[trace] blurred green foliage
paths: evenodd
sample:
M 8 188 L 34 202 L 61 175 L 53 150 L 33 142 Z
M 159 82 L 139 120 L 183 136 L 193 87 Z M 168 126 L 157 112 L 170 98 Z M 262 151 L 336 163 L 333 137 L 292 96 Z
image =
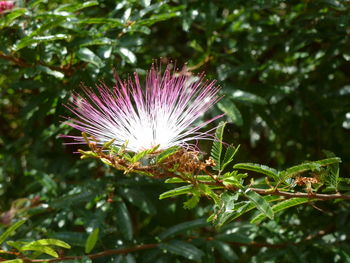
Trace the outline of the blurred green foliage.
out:
M 63 145 L 59 134 L 76 134 L 62 122 L 69 113 L 64 106 L 73 90 L 78 90 L 81 81 L 90 86 L 101 80 L 112 86 L 114 69 L 123 77 L 136 71 L 143 75 L 155 58 L 166 63 L 172 59 L 179 65 L 188 62 L 188 68 L 195 72 L 206 71 L 208 78 L 217 79 L 225 98 L 203 119 L 225 111 L 225 118 L 233 123 L 225 129 L 225 141 L 242 145 L 238 158 L 242 161 L 261 163 L 281 169 L 308 159 L 319 159 L 325 156 L 324 150 L 333 152 L 343 160 L 342 171 L 344 176 L 350 173 L 350 49 L 349 34 L 350 8 L 348 2 L 343 0 L 305 1 L 192 1 L 188 0 L 156 1 L 122 1 L 102 0 L 96 1 L 18 0 L 15 8 L 0 15 L 0 196 L 1 222 L 5 227 L 20 217 L 30 218 L 17 232 L 16 237 L 27 241 L 43 238 L 61 239 L 73 246 L 66 254 L 74 255 L 133 246 L 137 244 L 160 243 L 160 247 L 123 255 L 115 255 L 93 260 L 93 262 L 277 262 L 350 262 L 349 228 L 349 202 L 315 202 L 317 209 L 307 206 L 287 210 L 274 220 L 264 221 L 258 225 L 248 223 L 254 214 L 245 216 L 217 230 L 204 220 L 212 209 L 212 204 L 204 199 L 193 211 L 182 208 L 183 198 L 158 200 L 159 194 L 172 187 L 159 181 L 142 177 L 127 177 L 95 161 L 78 159 L 77 146 Z M 77 262 L 91 262 L 86 257 Z

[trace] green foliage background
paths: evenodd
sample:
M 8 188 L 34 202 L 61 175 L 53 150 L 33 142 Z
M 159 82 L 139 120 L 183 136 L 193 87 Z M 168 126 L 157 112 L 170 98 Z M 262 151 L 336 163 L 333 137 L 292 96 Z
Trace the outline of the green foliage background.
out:
M 224 112 L 228 121 L 233 122 L 225 129 L 225 141 L 242 145 L 237 157 L 241 161 L 262 163 L 277 168 L 284 168 L 303 161 L 324 158 L 324 150 L 333 152 L 342 159 L 341 174 L 346 177 L 350 170 L 350 48 L 349 35 L 350 7 L 347 1 L 194 1 L 184 0 L 162 1 L 114 1 L 110 0 L 88 1 L 23 1 L 16 1 L 16 9 L 0 16 L 0 196 L 1 222 L 5 228 L 12 220 L 29 216 L 28 222 L 17 231 L 16 239 L 58 238 L 73 246 L 66 254 L 83 255 L 87 249 L 86 241 L 94 229 L 99 229 L 98 240 L 91 252 L 132 246 L 144 243 L 161 243 L 160 247 L 129 254 L 95 259 L 94 262 L 284 262 L 350 262 L 349 227 L 349 202 L 315 202 L 317 208 L 306 206 L 288 210 L 274 220 L 264 221 L 258 225 L 248 223 L 252 215 L 243 217 L 217 230 L 204 220 L 212 211 L 212 204 L 203 199 L 194 210 L 183 209 L 183 197 L 158 201 L 159 194 L 172 187 L 158 180 L 134 176 L 126 177 L 96 161 L 79 159 L 76 146 L 63 145 L 59 134 L 76 134 L 62 122 L 70 113 L 64 106 L 73 90 L 77 90 L 81 82 L 93 87 L 100 79 L 112 86 L 114 68 L 123 78 L 135 71 L 143 75 L 155 58 L 165 62 L 173 60 L 179 65 L 186 63 L 195 72 L 205 71 L 209 79 L 217 79 L 224 97 L 203 119 Z M 89 262 L 88 258 L 79 262 Z

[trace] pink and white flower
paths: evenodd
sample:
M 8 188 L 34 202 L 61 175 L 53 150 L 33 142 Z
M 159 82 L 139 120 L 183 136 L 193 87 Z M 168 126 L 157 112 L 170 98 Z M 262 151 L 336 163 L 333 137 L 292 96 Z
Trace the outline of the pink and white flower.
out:
M 76 119 L 71 119 L 67 122 L 70 126 L 95 137 L 101 145 L 114 139 L 113 144 L 119 147 L 126 143 L 126 151 L 137 152 L 152 148 L 159 145 L 159 150 L 164 150 L 173 146 L 179 146 L 188 149 L 196 149 L 195 142 L 199 140 L 212 140 L 213 136 L 210 130 L 206 132 L 200 132 L 199 130 L 222 115 L 217 116 L 205 122 L 197 123 L 198 119 L 215 103 L 219 100 L 218 93 L 219 89 L 213 81 L 204 80 L 204 75 L 195 76 L 177 71 L 172 71 L 169 64 L 164 73 L 154 64 L 147 75 L 144 88 L 142 88 L 138 74 L 134 72 L 134 79 L 129 78 L 123 82 L 118 76 L 116 85 L 111 89 L 104 84 L 96 85 L 97 93 L 91 88 L 83 87 L 84 95 L 74 94 L 67 108 L 75 114 Z M 76 136 L 66 136 L 74 139 L 78 143 L 85 143 L 84 138 Z
M 13 8 L 14 8 L 14 3 L 10 1 L 0 1 L 0 14 L 7 10 L 9 10 Z

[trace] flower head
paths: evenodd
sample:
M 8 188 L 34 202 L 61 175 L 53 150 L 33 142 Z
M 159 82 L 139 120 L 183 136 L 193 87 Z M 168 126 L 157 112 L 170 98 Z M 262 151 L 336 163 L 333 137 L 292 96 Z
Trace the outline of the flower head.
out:
M 159 145 L 159 150 L 164 150 L 173 146 L 178 146 L 190 149 L 196 149 L 194 141 L 209 139 L 213 139 L 213 135 L 208 132 L 199 132 L 201 128 L 221 116 L 221 115 L 200 124 L 195 123 L 219 98 L 218 89 L 215 85 L 215 81 L 204 80 L 204 75 L 192 76 L 183 72 L 171 71 L 169 64 L 163 74 L 158 67 L 153 65 L 146 77 L 145 86 L 143 90 L 137 73 L 134 74 L 134 79 L 129 78 L 123 82 L 118 76 L 116 85 L 111 89 L 104 84 L 96 85 L 97 92 L 90 88 L 83 87 L 85 96 L 75 94 L 67 107 L 75 114 L 77 118 L 68 120 L 68 125 L 92 136 L 101 144 L 114 140 L 113 145 L 118 146 L 126 144 L 126 151 L 137 152 L 149 149 Z M 75 136 L 66 136 L 75 139 L 76 143 L 84 143 L 84 138 Z
M 2 11 L 5 11 L 13 8 L 14 7 L 14 3 L 10 1 L 0 1 L 0 14 L 4 12 Z

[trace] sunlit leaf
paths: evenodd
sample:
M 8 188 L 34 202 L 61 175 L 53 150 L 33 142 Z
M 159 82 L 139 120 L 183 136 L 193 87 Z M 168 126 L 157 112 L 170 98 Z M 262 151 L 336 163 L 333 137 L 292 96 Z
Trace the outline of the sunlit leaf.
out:
M 313 201 L 308 198 L 293 198 L 280 202 L 272 207 L 272 211 L 275 213 L 279 212 L 288 208 L 302 204 L 307 203 L 311 201 Z M 264 214 L 259 214 L 251 220 L 251 223 L 255 223 L 260 221 L 265 218 L 266 218 L 266 215 Z
M 176 146 L 172 146 L 174 147 L 171 147 L 163 151 L 158 155 L 157 156 L 155 160 L 156 163 L 161 163 L 161 162 L 177 152 L 180 148 L 181 147 Z
M 84 61 L 92 64 L 96 66 L 97 67 L 102 67 L 103 63 L 101 59 L 93 52 L 89 49 L 84 47 L 78 50 L 77 55 L 80 59 Z
M 125 203 L 120 200 L 116 204 L 116 210 L 117 222 L 118 228 L 122 235 L 126 240 L 132 240 L 133 234 L 133 229 L 130 216 L 127 208 L 125 204 Z
M 193 186 L 191 185 L 185 185 L 187 186 L 182 186 L 168 191 L 163 193 L 159 196 L 159 199 L 163 199 L 180 195 L 186 194 L 191 192 L 193 188 Z
M 212 168 L 216 170 L 221 170 L 221 158 L 223 146 L 223 141 L 222 143 L 224 128 L 226 124 L 227 123 L 221 122 L 217 128 L 215 134 L 215 140 L 213 141 L 213 145 L 211 151 L 211 157 L 213 158 L 215 162 L 215 166 Z
M 142 151 L 134 155 L 131 160 L 132 163 L 138 162 L 138 161 L 147 155 L 148 155 L 155 152 L 159 147 L 159 145 L 156 146 L 150 149 Z
M 86 241 L 85 246 L 85 253 L 90 253 L 92 251 L 95 246 L 99 236 L 99 228 L 95 228 L 89 235 Z
M 118 50 L 121 55 L 127 62 L 132 64 L 136 62 L 136 57 L 134 53 L 130 50 L 126 48 L 122 48 L 124 47 L 118 49 Z
M 22 251 L 36 251 L 47 254 L 51 256 L 56 258 L 59 257 L 58 253 L 52 248 L 48 246 L 44 245 L 39 245 L 35 244 L 37 245 L 26 245 L 22 247 L 21 248 Z
M 33 44 L 35 44 L 52 41 L 66 39 L 70 38 L 69 37 L 69 36 L 65 34 L 55 34 L 57 35 L 38 36 L 37 36 L 26 38 L 21 39 L 14 47 L 14 51 L 18 51 L 23 48 Z
M 273 219 L 274 215 L 274 213 L 269 203 L 261 196 L 257 193 L 248 189 L 244 193 L 245 196 L 255 204 L 256 208 L 262 212 L 265 216 L 271 219 Z
M 224 158 L 222 164 L 222 170 L 224 170 L 227 165 L 231 163 L 234 157 L 238 151 L 240 146 L 235 147 L 231 145 L 229 145 L 225 152 Z
M 23 263 L 23 260 L 21 259 L 14 259 L 12 260 L 7 260 L 1 262 L 3 263 Z
M 78 21 L 77 22 L 77 23 L 82 24 L 109 24 L 110 26 L 117 27 L 123 26 L 123 24 L 119 19 L 111 18 L 88 18 L 86 19 L 82 19 Z
M 239 110 L 234 103 L 228 100 L 222 100 L 217 104 L 219 109 L 223 112 L 230 118 L 232 122 L 238 126 L 242 126 L 243 124 L 243 119 L 241 114 Z
M 99 3 L 96 1 L 84 1 L 86 2 L 78 3 L 69 4 L 61 6 L 57 9 L 55 10 L 60 11 L 75 12 L 82 9 L 98 5 Z
M 212 176 L 206 175 L 196 175 L 196 180 L 200 182 L 215 182 L 215 181 Z M 165 182 L 166 183 L 182 183 L 186 182 L 185 180 L 177 177 L 173 177 L 173 178 L 166 179 Z
M 25 223 L 25 220 L 21 220 L 17 222 L 12 225 L 4 232 L 0 235 L 0 244 L 1 244 L 11 235 L 15 232 L 17 228 L 18 228 L 23 224 Z
M 62 247 L 67 249 L 71 248 L 71 246 L 65 242 L 57 239 L 39 239 L 41 240 L 37 240 L 29 243 L 25 246 L 34 246 L 38 245 L 45 246 L 50 246 L 50 245 Z
M 239 90 L 237 90 L 232 93 L 232 99 L 239 101 L 263 105 L 267 104 L 266 100 L 263 98 L 255 94 L 245 91 Z
M 24 14 L 28 10 L 24 8 L 19 8 L 17 9 L 16 9 L 7 14 L 6 15 L 4 18 L 0 19 L 0 29 L 2 29 L 4 27 L 8 26 L 16 19 Z
M 279 176 L 278 171 L 265 165 L 258 164 L 252 163 L 238 163 L 233 166 L 234 169 L 240 169 L 252 171 L 259 173 L 264 174 L 274 179 L 275 180 L 277 180 Z
M 304 163 L 302 164 L 291 167 L 285 170 L 284 172 L 286 176 L 292 176 L 298 174 L 303 173 L 307 171 L 319 171 L 320 169 L 320 167 L 329 165 L 342 162 L 341 161 L 341 159 L 337 157 L 332 157 L 334 158 L 329 158 L 317 161 Z

